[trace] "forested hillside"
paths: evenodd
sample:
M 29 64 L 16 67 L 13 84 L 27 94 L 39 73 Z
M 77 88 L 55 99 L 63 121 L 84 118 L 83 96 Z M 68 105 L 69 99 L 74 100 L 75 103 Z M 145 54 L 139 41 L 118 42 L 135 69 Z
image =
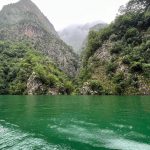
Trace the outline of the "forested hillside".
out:
M 126 6 L 120 7 L 119 14 L 116 18 L 110 25 L 106 26 L 106 24 L 98 24 L 89 30 L 90 30 L 88 37 L 83 44 L 84 49 L 81 55 L 81 60 L 73 51 L 73 50 L 60 39 L 52 24 L 48 20 L 31 0 L 20 0 L 19 2 L 5 6 L 0 13 L 0 94 L 48 94 L 52 95 L 63 94 L 103 95 L 146 95 L 150 94 L 150 0 L 130 0 Z
M 30 0 L 20 0 L 18 3 L 11 4 L 4 6 L 0 13 L 0 94 L 20 94 L 48 94 L 52 95 L 61 94 L 71 94 L 73 90 L 72 82 L 69 79 L 74 77 L 76 73 L 78 64 L 78 57 L 72 50 L 69 46 L 60 39 L 52 24 L 49 21 L 34 3 Z
M 107 27 L 99 31 L 90 31 L 88 38 L 88 42 L 82 56 L 82 63 L 78 79 L 80 88 L 77 90 L 82 94 L 119 94 L 123 95 L 146 94 L 150 94 L 150 0 L 130 0 L 128 4 L 124 7 L 120 7 L 120 15 L 117 16 L 114 22 Z
M 60 94 L 70 94 L 73 90 L 72 82 L 70 80 L 59 68 L 55 65 L 54 64 L 48 56 L 44 55 L 41 53 L 36 51 L 32 46 L 27 43 L 0 41 L 0 94 L 9 94 L 13 95 L 30 94 L 49 94 L 53 95 Z
M 55 64 L 68 75 L 73 77 L 76 73 L 78 62 L 78 58 L 76 54 L 72 51 L 71 47 L 70 47 L 60 39 L 52 24 L 50 22 L 39 9 L 31 0 L 20 0 L 19 2 L 12 4 L 4 6 L 2 10 L 0 12 L 0 40 L 9 40 L 13 42 L 16 42 L 25 41 L 32 44 L 35 49 L 36 50 L 43 53 L 44 54 L 48 55 Z

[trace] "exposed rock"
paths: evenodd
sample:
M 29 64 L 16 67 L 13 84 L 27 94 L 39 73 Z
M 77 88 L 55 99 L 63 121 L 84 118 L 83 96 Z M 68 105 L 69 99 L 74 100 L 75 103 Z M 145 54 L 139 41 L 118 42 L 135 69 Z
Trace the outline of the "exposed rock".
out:
M 27 94 L 29 95 L 33 95 L 41 93 L 45 91 L 45 88 L 41 81 L 40 81 L 34 72 L 33 72 L 31 76 L 29 78 L 27 82 Z
M 49 88 L 48 91 L 48 95 L 59 95 L 60 93 L 59 94 L 59 89 L 55 88 Z
M 106 41 L 102 46 L 103 47 L 101 47 L 95 52 L 94 57 L 101 61 L 110 61 L 112 57 L 109 51 L 109 50 L 112 46 L 112 43 L 110 41 Z
M 149 80 L 145 80 L 142 76 L 140 77 L 139 78 L 139 90 L 140 94 L 145 95 L 149 95 L 150 93 L 150 88 L 149 84 L 150 86 L 150 81 Z
M 21 41 L 25 41 L 31 43 L 33 47 L 37 50 L 50 57 L 53 62 L 62 70 L 67 74 L 72 77 L 75 76 L 78 65 L 78 56 L 73 52 L 71 48 L 64 43 L 59 37 L 53 26 L 48 20 L 36 6 L 36 5 L 29 0 L 22 0 L 17 3 L 8 5 L 4 7 L 0 13 L 0 40 Z
M 19 2 L 12 4 L 11 4 L 4 6 L 4 7 L 0 13 L 0 26 L 10 25 L 14 25 L 18 24 L 18 23 L 26 20 L 26 21 L 30 22 L 30 21 L 32 22 L 41 24 L 45 30 L 49 33 L 51 33 L 58 37 L 58 35 L 54 28 L 54 27 L 49 21 L 38 8 L 31 0 L 20 0 Z
M 98 93 L 98 91 L 93 91 L 90 87 L 90 83 L 89 82 L 85 82 L 83 85 L 83 86 L 80 90 L 80 94 L 83 95 L 97 95 Z

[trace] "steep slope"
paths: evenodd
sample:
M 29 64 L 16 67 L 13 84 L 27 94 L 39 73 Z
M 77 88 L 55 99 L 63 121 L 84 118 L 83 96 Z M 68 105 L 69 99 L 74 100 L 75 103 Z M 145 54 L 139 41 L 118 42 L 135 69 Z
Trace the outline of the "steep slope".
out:
M 88 30 L 90 31 L 98 31 L 102 29 L 108 25 L 106 24 L 99 24 L 101 23 L 97 24 L 93 26 Z
M 84 52 L 84 48 L 85 50 L 87 43 L 88 45 L 88 36 L 91 31 L 99 31 L 104 28 L 108 26 L 107 24 L 103 24 L 99 23 L 101 24 L 97 24 L 93 26 L 90 28 L 89 29 L 88 35 L 87 35 L 82 43 L 80 50 L 81 48 L 81 54 L 82 56 Z
M 20 22 L 25 21 L 37 23 L 37 24 L 42 26 L 47 32 L 52 33 L 57 36 L 59 36 L 58 35 L 53 26 L 49 21 L 42 13 L 37 7 L 31 0 L 22 0 L 15 4 L 10 4 L 4 7 L 2 10 L 0 14 L 0 26 L 3 27 L 1 26 L 11 25 L 15 25 L 19 23 Z
M 48 55 L 55 64 L 63 71 L 69 75 L 73 77 L 75 75 L 77 68 L 77 64 L 78 60 L 77 56 L 73 53 L 72 49 L 63 42 L 59 37 L 53 26 L 37 7 L 36 5 L 29 0 L 21 0 L 17 3 L 8 5 L 4 7 L 0 13 L 0 40 L 21 41 L 27 41 L 32 44 L 35 49 L 41 52 L 46 55 Z
M 70 80 L 61 70 L 56 67 L 50 59 L 39 52 L 36 51 L 32 46 L 27 43 L 23 42 L 16 42 L 0 41 L 0 94 L 9 94 L 13 95 L 30 94 L 48 94 L 52 95 L 61 94 L 70 94 L 73 90 L 72 82 Z
M 62 40 L 66 42 L 69 45 L 73 47 L 74 51 L 75 52 L 79 54 L 81 53 L 81 51 L 82 45 L 87 36 L 90 29 L 92 27 L 99 23 L 100 26 L 103 27 L 107 24 L 104 23 L 95 22 L 91 23 L 88 23 L 84 25 L 72 25 L 59 32 L 59 34 Z
M 115 20 L 114 22 L 107 27 L 97 32 L 95 31 L 91 31 L 88 37 L 88 41 L 87 46 L 83 54 L 82 61 L 82 66 L 78 77 L 80 89 L 79 90 L 81 94 L 108 94 L 131 95 L 135 95 L 139 94 L 143 95 L 150 94 L 150 32 L 150 5 L 149 1 L 143 0 L 145 1 L 135 0 L 130 0 L 130 1 L 119 16 Z

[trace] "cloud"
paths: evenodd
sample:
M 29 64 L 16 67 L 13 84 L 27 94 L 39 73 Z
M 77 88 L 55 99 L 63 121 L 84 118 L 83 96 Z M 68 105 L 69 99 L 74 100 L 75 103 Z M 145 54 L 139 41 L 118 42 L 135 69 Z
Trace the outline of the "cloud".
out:
M 53 25 L 55 26 L 56 30 L 59 30 L 71 24 L 83 24 L 88 22 L 92 22 L 97 20 L 101 20 L 105 22 L 109 23 L 114 20 L 115 17 L 120 6 L 128 2 L 130 0 L 41 0 L 32 0 L 48 18 Z M 0 2 L 0 10 L 4 4 L 13 3 L 19 1 L 17 0 L 6 0 Z

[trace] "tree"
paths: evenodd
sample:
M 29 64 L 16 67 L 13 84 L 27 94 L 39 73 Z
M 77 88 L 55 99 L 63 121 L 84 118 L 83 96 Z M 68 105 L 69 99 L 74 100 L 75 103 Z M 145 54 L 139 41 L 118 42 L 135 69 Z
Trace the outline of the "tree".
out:
M 149 9 L 150 5 L 150 0 L 130 0 L 125 7 L 123 6 L 120 7 L 119 12 L 122 14 L 133 12 L 143 12 Z

